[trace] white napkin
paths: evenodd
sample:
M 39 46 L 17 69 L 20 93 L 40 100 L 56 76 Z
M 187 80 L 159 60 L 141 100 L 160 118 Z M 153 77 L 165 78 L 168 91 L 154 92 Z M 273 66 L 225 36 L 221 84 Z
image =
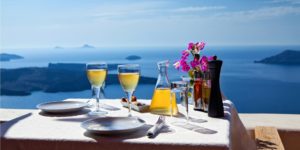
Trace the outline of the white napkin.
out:
M 159 116 L 159 117 L 156 123 L 153 127 L 148 130 L 147 135 L 149 138 L 154 138 L 164 126 L 165 124 L 165 117 L 163 116 Z

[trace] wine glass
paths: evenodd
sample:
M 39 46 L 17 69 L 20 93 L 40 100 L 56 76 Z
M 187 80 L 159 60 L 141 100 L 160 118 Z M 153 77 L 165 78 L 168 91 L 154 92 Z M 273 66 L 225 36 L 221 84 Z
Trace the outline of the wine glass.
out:
M 188 124 L 189 119 L 188 110 L 189 112 L 188 105 L 188 83 L 183 81 L 173 81 L 175 82 L 171 82 L 171 93 L 179 93 L 179 99 L 182 105 L 185 106 L 186 110 L 186 120 Z
M 101 63 L 88 63 L 86 66 L 86 70 L 88 79 L 91 85 L 92 93 L 92 95 L 96 97 L 96 108 L 95 110 L 90 112 L 89 114 L 92 115 L 104 115 L 108 113 L 105 111 L 100 110 L 100 105 L 99 101 L 100 97 L 102 99 L 101 89 L 103 85 L 107 75 L 107 63 L 103 62 L 99 62 Z
M 140 66 L 137 64 L 128 64 L 124 65 L 118 65 L 118 77 L 121 85 L 123 89 L 127 96 L 128 110 L 128 116 L 131 117 L 131 105 L 132 95 L 135 90 L 139 80 L 140 76 Z
M 194 82 L 192 78 L 189 76 L 181 76 L 182 81 L 183 81 L 187 83 L 188 89 L 187 88 L 188 92 L 188 102 L 189 104 L 194 103 L 194 94 L 193 89 L 194 91 L 193 86 Z

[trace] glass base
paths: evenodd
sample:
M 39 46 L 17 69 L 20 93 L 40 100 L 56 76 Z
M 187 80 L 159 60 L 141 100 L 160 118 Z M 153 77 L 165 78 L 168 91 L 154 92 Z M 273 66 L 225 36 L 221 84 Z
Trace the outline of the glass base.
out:
M 102 111 L 100 110 L 98 111 L 93 111 L 89 112 L 89 115 L 92 116 L 104 116 L 108 113 L 106 111 Z
M 169 124 L 180 127 L 184 127 L 190 124 L 189 121 L 185 120 L 179 120 L 181 121 L 176 120 L 178 121 L 173 121 L 169 123 Z

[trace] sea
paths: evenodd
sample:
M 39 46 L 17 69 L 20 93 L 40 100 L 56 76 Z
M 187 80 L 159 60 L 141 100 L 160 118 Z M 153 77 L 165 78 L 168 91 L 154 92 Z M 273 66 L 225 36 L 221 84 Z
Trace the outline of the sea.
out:
M 300 66 L 276 65 L 254 63 L 255 60 L 259 60 L 279 53 L 287 49 L 300 50 L 300 46 L 207 46 L 201 53 L 208 56 L 213 55 L 217 55 L 218 59 L 222 60 L 223 64 L 221 72 L 221 89 L 228 99 L 233 102 L 239 113 L 271 113 L 294 114 L 300 114 Z M 102 61 L 114 64 L 122 64 L 131 63 L 140 64 L 142 76 L 155 77 L 156 79 L 158 75 L 157 66 L 157 61 L 170 60 L 170 65 L 168 71 L 168 76 L 170 81 L 180 80 L 180 76 L 187 74 L 177 70 L 171 65 L 181 57 L 181 52 L 186 47 L 118 47 L 112 48 L 104 47 L 98 48 L 44 48 L 24 49 L 5 49 L 0 51 L 3 53 L 11 53 L 23 56 L 25 59 L 13 60 L 6 62 L 1 62 L 1 68 L 41 67 L 47 67 L 49 63 L 82 63 Z M 74 92 L 45 93 L 41 91 L 34 92 L 28 96 L 0 96 L 0 108 L 36 109 L 37 104 L 50 101 L 58 101 L 70 98 L 91 98 L 91 90 L 84 90 L 86 91 Z M 151 100 L 155 86 L 154 84 L 139 84 L 135 93 L 138 99 L 147 99 Z M 105 86 L 105 98 L 118 99 L 126 96 L 119 84 Z M 132 61 L 125 59 L 128 55 L 136 55 L 141 56 L 141 59 Z M 108 72 L 110 74 L 116 74 L 117 70 Z

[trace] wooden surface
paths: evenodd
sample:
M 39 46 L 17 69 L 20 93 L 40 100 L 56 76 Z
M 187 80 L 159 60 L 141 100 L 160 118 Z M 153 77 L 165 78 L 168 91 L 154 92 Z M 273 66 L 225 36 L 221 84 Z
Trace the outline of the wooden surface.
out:
M 269 127 L 257 126 L 259 127 L 255 127 L 255 137 L 257 144 L 257 149 L 260 150 L 271 150 L 269 149 L 276 150 L 284 150 L 284 148 L 281 140 L 277 130 L 275 127 Z

